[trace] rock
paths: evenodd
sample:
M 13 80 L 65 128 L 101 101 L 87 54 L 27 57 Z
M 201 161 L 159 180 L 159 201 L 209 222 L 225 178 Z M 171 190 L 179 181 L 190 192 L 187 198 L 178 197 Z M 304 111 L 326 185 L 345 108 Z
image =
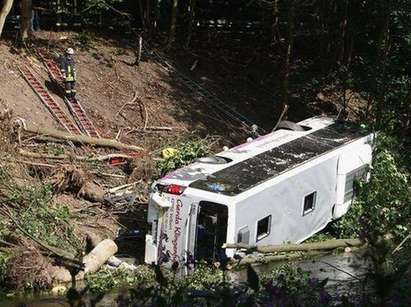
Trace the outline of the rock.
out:
M 352 248 L 350 247 L 345 247 L 344 252 L 347 253 L 351 253 L 352 252 Z
M 70 273 L 67 269 L 63 267 L 54 266 L 50 269 L 50 273 L 49 271 L 51 277 L 54 281 L 63 282 L 70 282 L 71 280 L 71 275 Z
M 114 267 L 119 267 L 123 262 L 123 261 L 114 256 L 112 256 L 107 260 L 107 264 Z
M 82 187 L 78 193 L 78 196 L 83 198 L 92 202 L 100 202 L 100 203 L 104 201 L 104 196 L 106 192 L 99 186 L 92 182 L 86 182 Z
M 51 291 L 52 294 L 55 295 L 60 295 L 64 294 L 67 290 L 68 289 L 64 286 L 62 285 L 58 285 L 54 287 L 53 287 Z

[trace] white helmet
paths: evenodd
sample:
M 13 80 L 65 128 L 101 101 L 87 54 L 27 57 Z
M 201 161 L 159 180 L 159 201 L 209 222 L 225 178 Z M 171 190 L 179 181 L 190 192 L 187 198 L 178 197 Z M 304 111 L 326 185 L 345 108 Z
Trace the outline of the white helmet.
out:
M 66 51 L 67 54 L 72 55 L 74 54 L 74 52 L 73 48 L 68 48 Z

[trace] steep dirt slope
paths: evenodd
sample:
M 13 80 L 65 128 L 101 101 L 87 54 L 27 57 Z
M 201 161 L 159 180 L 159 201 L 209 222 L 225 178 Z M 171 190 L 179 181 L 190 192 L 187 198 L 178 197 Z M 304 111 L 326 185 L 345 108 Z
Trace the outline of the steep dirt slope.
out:
M 0 61 L 3 71 L 0 75 L 0 100 L 2 108 L 8 108 L 12 109 L 15 115 L 29 120 L 34 125 L 40 125 L 50 127 L 57 127 L 57 124 L 49 112 L 45 108 L 26 82 L 21 76 L 16 64 L 21 62 L 20 57 L 15 54 L 13 54 L 8 46 L 4 44 L 0 44 Z
M 13 110 L 15 115 L 23 117 L 27 121 L 35 125 L 58 128 L 59 126 L 17 70 L 17 64 L 30 60 L 32 68 L 63 108 L 68 111 L 59 93 L 50 82 L 46 72 L 40 61 L 35 57 L 34 47 L 44 47 L 53 55 L 62 54 L 67 46 L 73 46 L 76 52 L 75 57 L 78 74 L 78 98 L 102 135 L 111 138 L 118 137 L 121 141 L 130 142 L 151 148 L 157 147 L 164 140 L 195 131 L 199 135 L 214 134 L 222 134 L 233 140 L 238 133 L 235 126 L 228 129 L 223 119 L 218 119 L 212 106 L 198 99 L 176 80 L 172 74 L 150 58 L 143 59 L 139 66 L 133 66 L 129 64 L 135 61 L 133 49 L 120 47 L 119 41 L 94 37 L 85 43 L 79 41 L 77 33 L 38 32 L 30 47 L 17 52 L 9 43 L 1 43 L 0 48 L 0 58 L 5 72 L 0 77 L 0 91 L 3 104 Z M 141 132 L 143 127 L 172 127 L 172 132 Z

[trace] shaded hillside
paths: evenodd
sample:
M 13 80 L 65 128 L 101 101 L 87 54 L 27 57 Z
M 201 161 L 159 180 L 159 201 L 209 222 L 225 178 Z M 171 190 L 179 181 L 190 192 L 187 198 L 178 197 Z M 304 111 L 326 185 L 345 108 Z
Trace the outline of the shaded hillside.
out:
M 22 77 L 17 66 L 27 62 L 39 78 L 64 109 L 68 111 L 58 91 L 49 80 L 46 70 L 35 54 L 35 48 L 44 47 L 53 55 L 61 54 L 67 46 L 73 46 L 76 50 L 75 58 L 78 72 L 78 97 L 84 108 L 103 136 L 111 138 L 118 136 L 121 140 L 145 147 L 153 148 L 163 139 L 193 132 L 200 135 L 213 134 L 223 134 L 230 139 L 242 140 L 245 135 L 243 129 L 227 122 L 213 106 L 178 82 L 173 74 L 165 69 L 149 53 L 138 66 L 129 65 L 135 61 L 134 50 L 129 47 L 120 47 L 121 42 L 104 38 L 98 38 L 90 35 L 86 40 L 76 33 L 39 32 L 28 49 L 23 49 L 18 52 L 11 44 L 3 43 L 0 47 L 0 55 L 4 60 L 5 74 L 0 75 L 0 89 L 3 106 L 13 110 L 15 115 L 23 118 L 33 125 L 58 128 L 58 123 L 53 118 L 41 101 Z M 173 130 L 169 132 L 141 132 L 146 127 L 169 127 Z M 227 135 L 227 131 L 233 132 Z

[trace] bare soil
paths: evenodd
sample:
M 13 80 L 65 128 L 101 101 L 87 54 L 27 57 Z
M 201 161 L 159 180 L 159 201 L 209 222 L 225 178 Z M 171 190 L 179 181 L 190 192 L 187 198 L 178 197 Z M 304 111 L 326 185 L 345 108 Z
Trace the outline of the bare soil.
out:
M 172 74 L 152 59 L 145 57 L 138 67 L 129 65 L 135 61 L 134 50 L 130 47 L 120 47 L 120 42 L 108 38 L 94 37 L 87 46 L 79 42 L 77 33 L 51 32 L 38 32 L 28 48 L 17 51 L 10 42 L 1 42 L 0 47 L 0 63 L 4 68 L 4 73 L 0 77 L 0 91 L 3 108 L 10 108 L 15 114 L 32 124 L 48 128 L 61 128 L 21 75 L 17 66 L 27 62 L 65 111 L 69 114 L 62 98 L 51 83 L 42 64 L 36 57 L 33 47 L 46 47 L 52 55 L 62 54 L 67 46 L 74 46 L 76 66 L 78 78 L 77 87 L 77 97 L 103 137 L 117 138 L 121 141 L 135 144 L 151 150 L 174 140 L 178 137 L 194 132 L 199 135 L 216 134 L 225 134 L 227 141 L 238 138 L 236 127 L 227 128 L 224 123 L 217 121 L 212 106 L 198 99 L 181 84 L 177 84 Z M 143 127 L 172 127 L 172 132 L 140 132 Z M 136 95 L 134 103 L 125 105 L 133 100 Z

